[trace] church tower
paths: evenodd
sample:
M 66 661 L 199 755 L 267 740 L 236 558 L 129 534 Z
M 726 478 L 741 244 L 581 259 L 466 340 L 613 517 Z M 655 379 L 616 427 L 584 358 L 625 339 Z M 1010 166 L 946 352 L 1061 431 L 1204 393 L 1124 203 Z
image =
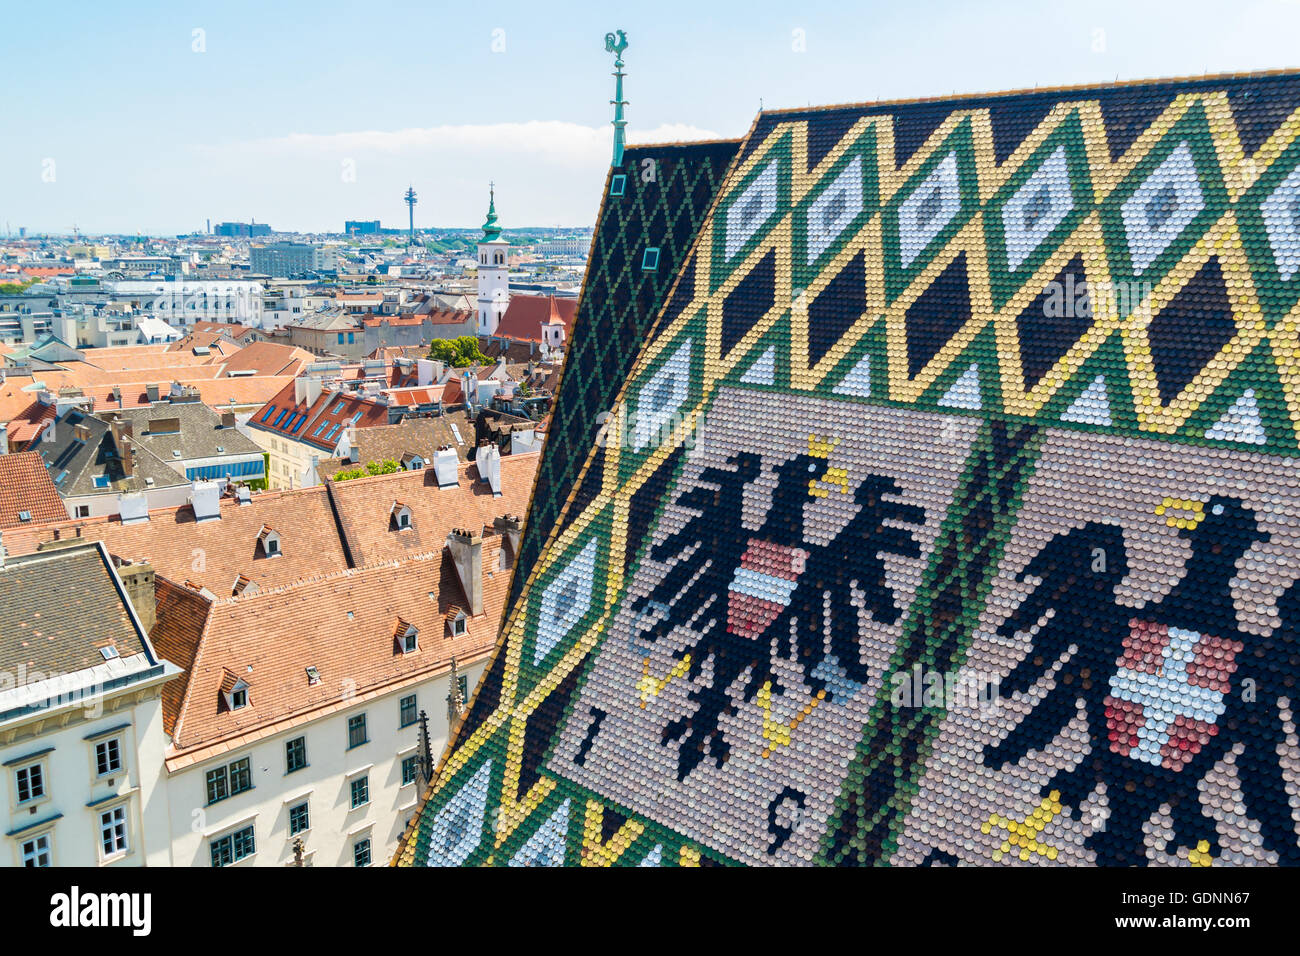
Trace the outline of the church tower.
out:
M 477 334 L 488 336 L 495 334 L 508 305 L 509 297 L 508 268 L 508 255 L 509 243 L 500 237 L 501 229 L 497 224 L 494 200 L 494 185 L 490 189 L 490 204 L 486 220 L 482 228 L 484 235 L 478 246 L 478 267 Z

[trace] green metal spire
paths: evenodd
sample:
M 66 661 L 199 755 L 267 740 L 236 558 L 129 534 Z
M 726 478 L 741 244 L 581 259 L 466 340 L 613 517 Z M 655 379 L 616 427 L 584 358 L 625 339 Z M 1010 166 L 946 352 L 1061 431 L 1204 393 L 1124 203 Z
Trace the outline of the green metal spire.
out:
M 483 225 L 484 241 L 493 241 L 499 238 L 502 230 L 497 224 L 497 215 L 495 211 L 494 196 L 494 183 L 490 183 L 490 203 L 487 217 Z
M 628 45 L 625 32 L 620 30 L 605 34 L 605 51 L 615 53 L 615 69 L 616 86 L 615 99 L 609 102 L 615 106 L 615 115 L 612 124 L 615 130 L 614 137 L 612 166 L 616 168 L 622 167 L 625 144 L 625 129 L 626 123 L 624 109 L 629 103 L 623 98 L 623 82 L 624 74 L 622 70 L 624 63 L 622 56 Z

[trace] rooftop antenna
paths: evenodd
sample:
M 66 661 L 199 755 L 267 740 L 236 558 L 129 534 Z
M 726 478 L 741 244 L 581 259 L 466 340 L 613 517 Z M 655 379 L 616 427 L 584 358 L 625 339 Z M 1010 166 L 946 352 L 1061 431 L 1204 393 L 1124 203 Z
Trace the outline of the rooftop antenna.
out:
M 625 129 L 626 123 L 624 110 L 628 103 L 624 98 L 623 87 L 624 75 L 623 71 L 624 63 L 622 56 L 628 45 L 625 31 L 619 30 L 605 34 L 605 50 L 615 54 L 615 74 L 616 82 L 615 99 L 609 102 L 616 107 L 612 123 L 614 131 L 612 166 L 618 168 L 622 167 L 625 145 Z
M 414 235 L 413 216 L 414 207 L 418 200 L 413 187 L 408 185 L 408 189 L 404 195 L 403 200 L 408 206 L 409 222 L 409 241 L 412 246 L 415 241 Z

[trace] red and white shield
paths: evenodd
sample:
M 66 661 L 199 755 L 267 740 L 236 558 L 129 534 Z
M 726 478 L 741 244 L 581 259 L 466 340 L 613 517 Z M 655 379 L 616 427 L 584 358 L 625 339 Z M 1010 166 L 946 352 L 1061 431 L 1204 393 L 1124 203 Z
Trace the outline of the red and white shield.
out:
M 1242 642 L 1134 618 L 1109 685 L 1110 692 L 1104 702 L 1111 751 L 1178 772 L 1218 733 L 1217 721 L 1225 711 L 1224 695 L 1230 690 L 1230 678 L 1237 668 L 1237 656 L 1243 649 Z
M 758 639 L 789 604 L 799 577 L 805 569 L 808 552 L 802 549 L 779 545 L 759 539 L 750 539 L 728 590 L 728 632 L 750 639 Z

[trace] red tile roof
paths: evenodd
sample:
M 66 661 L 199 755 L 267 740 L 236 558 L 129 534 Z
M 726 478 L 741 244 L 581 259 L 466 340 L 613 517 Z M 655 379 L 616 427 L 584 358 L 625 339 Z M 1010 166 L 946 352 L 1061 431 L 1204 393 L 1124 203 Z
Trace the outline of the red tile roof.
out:
M 331 486 L 335 505 L 354 561 L 359 564 L 395 558 L 442 547 L 452 528 L 491 527 L 495 518 L 508 514 L 526 515 L 539 456 L 538 452 L 501 457 L 501 497 L 495 497 L 485 482 L 479 481 L 477 466 L 471 462 L 458 462 L 458 485 L 454 488 L 439 489 L 432 464 L 422 470 L 335 482 Z M 412 513 L 411 529 L 391 531 L 390 515 L 394 499 L 408 504 Z
M 0 530 L 15 528 L 30 528 L 67 520 L 68 512 L 39 454 L 34 451 L 0 455 Z M 19 512 L 26 512 L 31 519 L 25 522 L 19 518 Z
M 190 636 L 171 635 L 165 643 L 183 652 L 192 645 L 198 647 L 186 677 L 172 683 L 185 685 L 172 727 L 173 743 L 164 759 L 172 771 L 266 736 L 448 670 L 453 654 L 461 666 L 484 658 L 493 647 L 505 604 L 510 574 L 497 570 L 500 536 L 486 536 L 483 544 L 484 614 L 471 620 L 465 636 L 448 637 L 443 621 L 450 607 L 465 600 L 449 554 L 443 548 L 404 559 L 319 577 L 291 586 L 210 603 L 202 623 L 191 620 L 188 611 L 181 627 Z M 232 711 L 221 705 L 220 688 L 232 672 L 249 684 L 249 706 Z M 399 618 L 419 630 L 419 650 L 403 654 L 397 649 L 393 631 Z M 312 684 L 305 670 L 315 666 L 321 679 Z
M 348 427 L 363 428 L 388 424 L 388 409 L 386 405 L 355 394 L 323 394 L 318 404 L 319 410 L 309 417 L 308 423 L 299 436 L 301 440 L 332 453 L 338 445 L 343 430 Z
M 542 342 L 542 324 L 554 321 L 562 322 L 567 330 L 571 330 L 577 307 L 577 299 L 520 294 L 511 297 L 507 309 L 494 336 L 519 341 Z
M 254 494 L 250 504 L 240 505 L 228 497 L 220 502 L 221 520 L 196 523 L 191 506 L 151 511 L 148 521 L 123 526 L 119 517 L 70 521 L 61 503 L 62 521 L 39 528 L 9 531 L 5 536 L 5 546 L 14 554 L 31 553 L 43 542 L 80 537 L 89 540 L 103 540 L 110 554 L 133 561 L 149 561 L 158 573 L 177 581 L 192 580 L 221 597 L 229 595 L 238 575 L 243 574 L 263 589 L 346 568 L 348 563 L 324 486 L 289 491 Z M 275 527 L 281 536 L 281 556 L 266 558 L 258 545 L 258 535 L 265 524 Z
M 253 370 L 255 374 L 268 376 L 283 375 L 297 375 L 305 365 L 315 361 L 315 356 L 301 348 L 269 342 L 253 342 L 244 347 L 224 364 L 224 371 L 227 376 L 233 371 L 244 371 Z

